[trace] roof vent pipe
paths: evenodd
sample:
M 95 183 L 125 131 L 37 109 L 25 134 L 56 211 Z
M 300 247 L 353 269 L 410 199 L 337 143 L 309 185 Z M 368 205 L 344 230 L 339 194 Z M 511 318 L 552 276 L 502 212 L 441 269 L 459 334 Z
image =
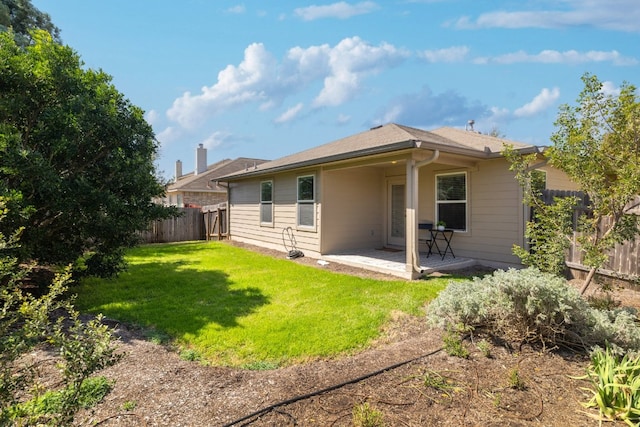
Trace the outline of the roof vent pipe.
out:
M 465 130 L 470 131 L 474 131 L 474 129 L 473 127 L 475 123 L 475 122 L 473 119 L 468 121 L 466 127 L 465 125 Z

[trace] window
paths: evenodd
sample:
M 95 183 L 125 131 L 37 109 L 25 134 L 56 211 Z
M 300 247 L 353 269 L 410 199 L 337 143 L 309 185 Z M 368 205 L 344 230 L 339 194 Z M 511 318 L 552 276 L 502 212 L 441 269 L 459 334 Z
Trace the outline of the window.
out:
M 452 229 L 459 231 L 467 231 L 467 198 L 466 173 L 454 173 L 448 174 L 436 175 L 436 221 L 442 221 L 446 223 L 446 227 Z
M 260 185 L 260 223 L 273 224 L 273 181 L 263 181 Z
M 308 176 L 302 176 L 297 178 L 297 194 L 298 210 L 297 214 L 298 226 L 305 227 L 315 227 L 315 178 L 312 174 Z

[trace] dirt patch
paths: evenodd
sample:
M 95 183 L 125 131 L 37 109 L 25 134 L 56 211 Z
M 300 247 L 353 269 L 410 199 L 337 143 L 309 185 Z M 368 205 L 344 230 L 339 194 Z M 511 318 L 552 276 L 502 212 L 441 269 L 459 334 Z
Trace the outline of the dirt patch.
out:
M 467 360 L 451 356 L 442 351 L 442 333 L 427 328 L 424 319 L 398 313 L 381 338 L 368 349 L 349 356 L 319 360 L 274 370 L 258 371 L 204 366 L 200 363 L 181 360 L 177 354 L 164 347 L 144 340 L 138 331 L 119 325 L 115 331 L 121 339 L 120 348 L 126 355 L 122 362 L 102 372 L 115 381 L 114 389 L 97 407 L 79 414 L 77 422 L 84 425 L 120 426 L 353 426 L 353 409 L 364 403 L 382 413 L 386 426 L 595 426 L 599 424 L 579 405 L 589 397 L 583 389 L 588 383 L 574 378 L 584 374 L 588 359 L 571 353 L 543 353 L 527 347 L 515 351 L 491 344 L 489 357 L 477 348 L 480 337 L 468 338 L 464 344 L 471 354 Z M 349 274 L 380 278 L 380 274 L 332 263 L 324 268 Z M 312 258 L 300 258 L 292 261 L 317 266 Z M 266 254 L 282 257 L 283 253 L 255 248 Z M 614 296 L 638 297 L 634 294 L 619 293 Z M 514 388 L 514 377 L 520 381 Z

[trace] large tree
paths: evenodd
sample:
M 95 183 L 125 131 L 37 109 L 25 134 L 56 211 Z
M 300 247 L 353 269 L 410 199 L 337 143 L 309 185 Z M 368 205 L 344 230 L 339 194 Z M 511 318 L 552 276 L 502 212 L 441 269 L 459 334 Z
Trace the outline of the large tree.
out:
M 168 211 L 152 203 L 152 198 L 163 194 L 163 187 L 156 176 L 154 161 L 157 151 L 157 144 L 151 126 L 143 119 L 143 111 L 129 102 L 111 83 L 111 77 L 101 71 L 85 70 L 77 54 L 70 48 L 56 43 L 47 32 L 33 32 L 33 44 L 23 48 L 16 43 L 10 32 L 0 33 L 0 192 L 12 192 L 10 213 L 0 227 L 0 231 L 24 227 L 19 255 L 22 260 L 30 259 L 47 264 L 66 264 L 81 260 L 91 274 L 108 275 L 115 273 L 122 267 L 123 249 L 137 242 L 136 231 L 144 228 L 151 220 L 168 216 Z
M 580 215 L 578 226 L 578 241 L 584 264 L 590 269 L 582 289 L 584 293 L 598 270 L 608 261 L 608 253 L 615 245 L 635 238 L 640 232 L 639 216 L 635 212 L 637 197 L 640 193 L 640 105 L 636 94 L 636 87 L 624 82 L 616 96 L 603 92 L 603 85 L 595 75 L 585 74 L 582 78 L 584 86 L 575 106 L 562 105 L 555 125 L 557 129 L 551 138 L 553 145 L 544 152 L 550 164 L 566 173 L 587 195 L 590 202 L 589 213 Z M 508 151 L 513 170 L 524 189 L 526 204 L 536 207 L 536 221 L 527 224 L 527 236 L 530 240 L 531 252 L 516 247 L 516 252 L 526 264 L 557 273 L 564 264 L 564 253 L 572 237 L 571 216 L 575 198 L 557 199 L 553 206 L 546 206 L 540 199 L 540 193 L 530 185 L 536 163 L 541 164 L 535 157 L 519 157 Z
M 639 233 L 639 217 L 633 211 L 635 199 L 640 193 L 640 103 L 636 94 L 636 88 L 626 82 L 622 84 L 618 95 L 611 95 L 603 92 L 603 85 L 595 75 L 585 74 L 582 78 L 584 86 L 575 106 L 562 105 L 555 125 L 557 129 L 551 138 L 553 143 L 547 153 L 552 165 L 564 171 L 589 197 L 591 214 L 580 217 L 580 248 L 584 255 L 584 264 L 591 268 L 582 291 L 586 290 L 594 274 L 608 259 L 607 252 L 617 244 L 635 238 Z
M 59 36 L 60 30 L 53 24 L 49 15 L 39 10 L 31 4 L 31 0 L 0 0 L 0 31 L 12 30 L 17 43 L 22 46 L 26 46 L 32 42 L 31 33 L 35 30 L 40 29 L 49 32 L 56 41 L 60 41 Z

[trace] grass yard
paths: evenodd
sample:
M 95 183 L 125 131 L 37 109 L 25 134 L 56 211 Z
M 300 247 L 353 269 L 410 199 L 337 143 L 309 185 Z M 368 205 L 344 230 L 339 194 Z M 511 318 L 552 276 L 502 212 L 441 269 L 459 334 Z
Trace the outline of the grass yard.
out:
M 366 347 L 378 334 L 394 310 L 423 316 L 422 306 L 436 296 L 451 279 L 433 279 L 410 282 L 371 280 L 325 271 L 283 259 L 277 259 L 219 242 L 188 242 L 186 243 L 147 245 L 130 250 L 126 258 L 130 268 L 114 280 L 86 279 L 71 289 L 77 294 L 76 306 L 80 311 L 103 314 L 110 318 L 151 329 L 213 364 L 250 367 L 276 367 L 313 358 L 346 353 Z

